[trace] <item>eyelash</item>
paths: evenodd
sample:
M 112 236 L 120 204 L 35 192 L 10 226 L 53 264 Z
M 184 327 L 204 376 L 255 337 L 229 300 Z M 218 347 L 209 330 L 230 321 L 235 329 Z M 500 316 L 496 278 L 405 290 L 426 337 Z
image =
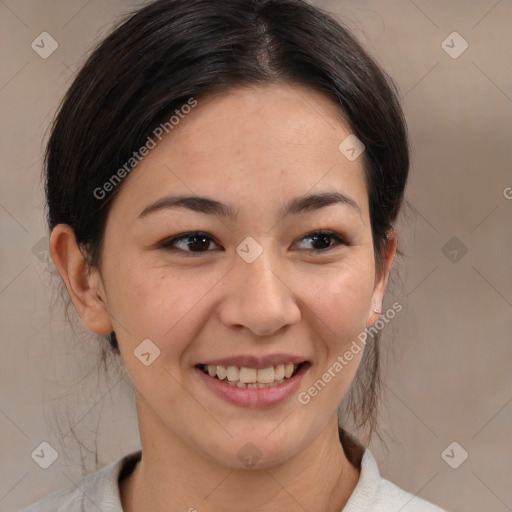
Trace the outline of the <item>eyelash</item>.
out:
M 215 243 L 215 240 L 207 234 L 203 232 L 189 232 L 176 237 L 163 241 L 158 247 L 174 252 L 187 253 L 190 255 L 200 255 L 207 252 L 212 252 L 208 250 L 204 251 L 187 251 L 173 246 L 174 243 L 194 237 L 204 237 Z M 320 254 L 328 252 L 340 245 L 348 246 L 352 245 L 335 232 L 327 230 L 320 230 L 309 233 L 298 241 L 302 241 L 315 235 L 326 235 L 335 240 L 336 244 L 332 245 L 325 249 L 316 250 L 314 249 L 307 249 L 305 251 Z

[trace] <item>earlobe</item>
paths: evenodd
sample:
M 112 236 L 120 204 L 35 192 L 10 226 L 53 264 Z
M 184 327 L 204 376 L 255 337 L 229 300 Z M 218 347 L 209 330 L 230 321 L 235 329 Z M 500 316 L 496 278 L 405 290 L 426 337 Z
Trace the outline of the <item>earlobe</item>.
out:
M 97 334 L 106 335 L 114 330 L 107 309 L 107 304 L 101 277 L 96 269 L 88 275 L 89 268 L 76 241 L 74 233 L 71 227 L 65 224 L 59 224 L 53 230 L 50 237 L 50 255 L 66 286 L 75 307 L 82 321 L 86 327 Z
M 397 237 L 395 232 L 392 230 L 388 232 L 386 249 L 385 250 L 383 270 L 377 276 L 367 321 L 367 327 L 373 326 L 377 321 L 382 313 L 382 308 L 383 300 L 387 287 L 390 271 L 396 254 L 397 242 Z

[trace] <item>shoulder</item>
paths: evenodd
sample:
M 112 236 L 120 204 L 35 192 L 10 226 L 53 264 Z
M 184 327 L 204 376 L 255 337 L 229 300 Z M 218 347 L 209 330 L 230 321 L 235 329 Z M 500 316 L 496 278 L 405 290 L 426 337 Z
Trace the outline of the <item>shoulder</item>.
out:
M 393 511 L 410 512 L 447 512 L 436 505 L 406 491 L 386 479 L 381 480 L 380 490 L 376 505 L 375 511 L 384 511 L 389 512 Z
M 360 477 L 354 490 L 342 512 L 363 512 L 371 510 L 373 512 L 446 512 L 445 510 L 406 491 L 381 476 L 375 458 L 369 449 L 364 447 L 354 436 L 340 429 L 340 440 L 347 457 L 352 464 L 360 468 Z
M 101 510 L 103 512 L 122 512 L 118 481 L 120 475 L 139 460 L 141 452 L 139 451 L 125 456 L 98 471 L 88 475 L 80 480 L 41 499 L 29 506 L 18 512 L 89 512 Z
M 358 483 L 343 512 L 360 512 L 368 510 L 375 512 L 445 512 L 445 510 L 408 492 L 382 477 L 379 472 L 376 460 L 370 450 L 366 448 L 362 457 L 360 478 Z

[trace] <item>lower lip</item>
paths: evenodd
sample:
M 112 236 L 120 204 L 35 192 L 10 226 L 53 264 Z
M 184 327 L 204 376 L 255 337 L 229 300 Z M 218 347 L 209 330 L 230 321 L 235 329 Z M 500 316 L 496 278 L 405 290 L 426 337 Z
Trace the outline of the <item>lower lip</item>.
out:
M 242 388 L 230 385 L 224 381 L 211 377 L 198 368 L 194 368 L 198 375 L 209 388 L 219 397 L 236 406 L 254 408 L 261 408 L 276 405 L 284 401 L 296 392 L 304 375 L 308 370 L 310 365 L 306 363 L 301 366 L 296 374 L 279 385 L 266 388 Z

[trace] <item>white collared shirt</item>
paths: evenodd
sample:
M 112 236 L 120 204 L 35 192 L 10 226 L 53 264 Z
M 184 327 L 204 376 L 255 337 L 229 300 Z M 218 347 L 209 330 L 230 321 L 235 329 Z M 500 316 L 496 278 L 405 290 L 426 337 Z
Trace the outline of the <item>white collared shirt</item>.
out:
M 141 450 L 123 457 L 98 471 L 88 475 L 74 484 L 52 493 L 19 512 L 99 512 L 123 512 L 118 480 L 123 468 L 131 472 L 141 457 Z M 381 477 L 376 460 L 370 450 L 366 448 L 362 454 L 360 465 L 360 476 L 357 484 L 346 505 L 341 512 L 447 512 L 442 509 L 400 488 L 391 482 Z M 343 442 L 346 446 L 347 438 Z

